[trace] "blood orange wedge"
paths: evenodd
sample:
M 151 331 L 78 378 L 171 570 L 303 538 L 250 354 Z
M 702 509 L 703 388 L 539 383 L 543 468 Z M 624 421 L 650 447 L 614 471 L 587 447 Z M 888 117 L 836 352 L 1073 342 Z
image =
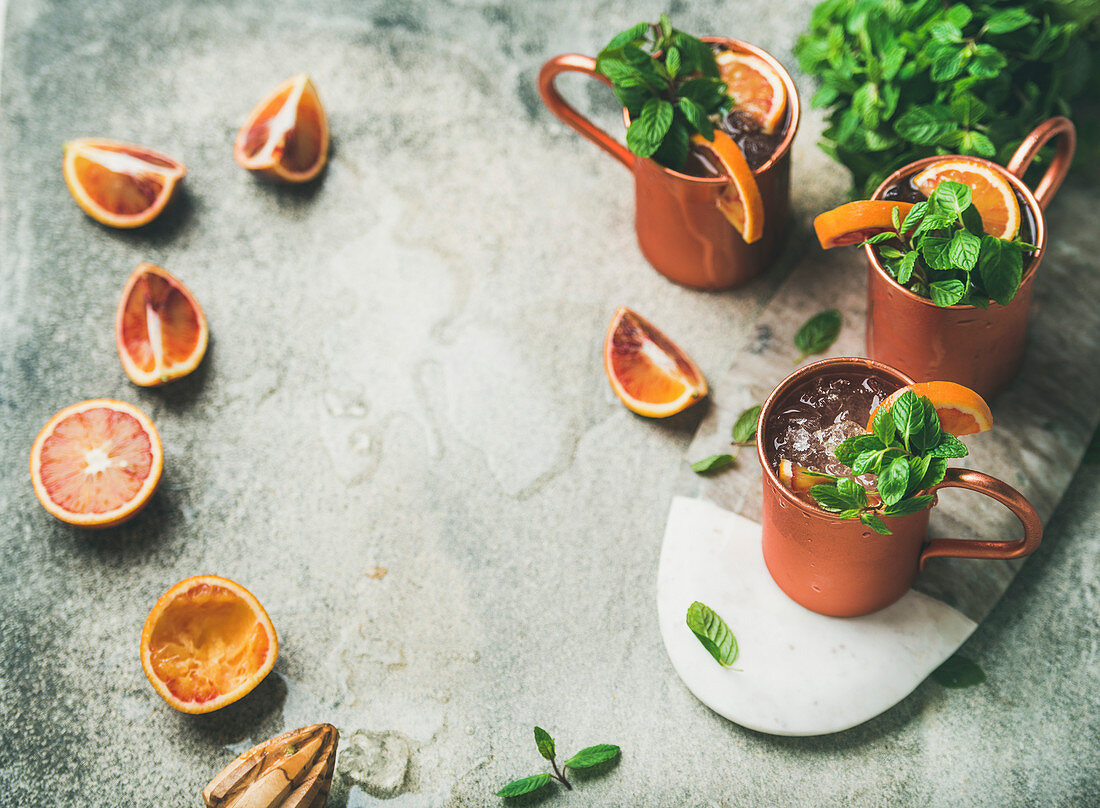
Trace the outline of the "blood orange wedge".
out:
M 794 463 L 787 459 L 781 459 L 779 463 L 778 472 L 779 479 L 787 488 L 796 493 L 807 492 L 815 485 L 833 481 L 835 478 L 827 474 L 816 473 L 805 467 Z
M 699 134 L 693 135 L 691 139 L 693 147 L 706 152 L 723 167 L 731 183 L 719 197 L 717 206 L 748 244 L 754 242 L 762 236 L 764 222 L 764 206 L 754 175 L 737 143 L 724 132 L 715 130 L 713 141 L 708 141 Z
M 707 384 L 700 370 L 688 356 L 655 327 L 630 309 L 624 307 L 617 310 L 608 329 L 604 349 L 605 369 L 613 390 L 626 407 L 641 415 L 655 418 L 672 416 L 707 395 Z
M 142 262 L 129 278 L 123 291 L 116 313 L 116 346 L 126 374 L 136 384 L 142 386 L 156 386 L 186 375 L 195 369 L 201 361 L 208 345 L 208 328 L 203 311 L 189 290 L 177 279 L 161 267 Z
M 245 123 L 238 132 L 234 146 L 235 159 L 243 167 L 266 178 L 295 183 L 307 182 L 317 176 L 325 164 L 329 146 L 329 132 L 326 114 L 312 82 L 306 74 L 300 74 L 284 81 L 253 109 Z
M 728 86 L 727 93 L 736 101 L 737 108 L 747 113 L 759 122 L 765 133 L 772 134 L 783 118 L 787 100 L 785 87 L 779 75 L 762 59 L 754 55 L 726 50 L 716 56 L 721 78 Z
M 95 399 L 72 405 L 55 414 L 38 434 L 30 453 L 30 473 L 36 496 L 47 511 L 60 520 L 79 527 L 104 528 L 119 524 L 132 517 L 144 507 L 160 480 L 163 464 L 163 454 L 159 436 L 153 424 L 141 410 L 127 403 L 108 399 Z
M 949 180 L 965 184 L 971 189 L 973 203 L 980 215 L 986 233 L 1003 239 L 1012 239 L 1018 234 L 1021 220 L 1019 204 L 1009 181 L 985 164 L 976 160 L 959 157 L 935 163 L 914 177 L 912 182 L 927 197 L 942 180 Z
M 883 407 L 890 407 L 905 390 L 912 390 L 915 394 L 929 398 L 937 410 L 943 430 L 956 436 L 961 436 L 979 433 L 992 428 L 992 413 L 987 403 L 978 393 L 960 384 L 946 381 L 933 381 L 912 384 L 893 393 L 878 406 Z M 876 409 L 871 415 L 866 428 L 871 431 Z
M 878 233 L 894 230 L 892 214 L 893 209 L 897 208 L 902 222 L 912 207 L 911 203 L 871 200 L 851 202 L 820 214 L 814 219 L 814 228 L 820 243 L 824 249 L 857 244 Z
M 235 702 L 253 690 L 273 668 L 278 652 L 277 636 L 268 614 L 252 593 L 234 581 L 214 575 L 193 576 L 177 583 L 159 598 L 148 615 L 141 634 L 140 651 L 144 672 L 158 694 L 172 707 L 185 713 L 208 713 Z
M 68 142 L 64 147 L 63 173 L 70 192 L 83 211 L 100 223 L 117 228 L 135 228 L 149 223 L 161 213 L 174 194 L 177 184 L 186 174 L 185 166 L 172 158 L 144 147 L 105 139 L 84 138 Z

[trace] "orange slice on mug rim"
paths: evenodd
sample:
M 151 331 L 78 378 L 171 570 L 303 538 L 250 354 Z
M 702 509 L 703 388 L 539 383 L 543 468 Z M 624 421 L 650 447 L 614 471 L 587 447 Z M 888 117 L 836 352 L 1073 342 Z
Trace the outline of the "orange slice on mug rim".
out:
M 202 575 L 188 578 L 175 584 L 156 601 L 143 626 L 140 642 L 140 653 L 143 670 L 156 692 L 174 709 L 191 714 L 208 713 L 238 701 L 254 689 L 272 669 L 278 655 L 278 638 L 268 614 L 253 594 L 234 581 L 216 575 Z
M 105 139 L 83 138 L 67 142 L 64 146 L 63 172 L 66 184 L 75 201 L 87 215 L 104 225 L 122 229 L 136 228 L 151 222 L 163 211 L 174 194 L 178 183 L 186 174 L 185 166 L 172 158 L 142 146 Z
M 125 286 L 116 311 L 116 347 L 125 372 L 132 382 L 141 386 L 158 386 L 188 374 L 200 364 L 208 344 L 208 327 L 202 308 L 186 286 L 165 269 L 143 261 L 131 275 Z
M 912 203 L 874 200 L 850 202 L 820 214 L 814 220 L 813 226 L 822 248 L 826 249 L 857 244 L 876 234 L 894 230 L 892 211 L 897 208 L 902 222 L 912 207 Z
M 719 209 L 747 243 L 753 243 L 762 236 L 765 216 L 763 201 L 754 174 L 737 143 L 724 131 L 714 130 L 714 141 L 708 141 L 699 134 L 692 135 L 691 143 L 694 148 L 706 152 L 723 167 L 730 184 L 719 196 L 717 203 Z
M 866 430 L 871 433 L 875 414 L 880 407 L 890 407 L 907 390 L 912 390 L 916 395 L 929 398 L 936 410 L 943 430 L 958 437 L 983 432 L 992 429 L 993 418 L 991 411 L 985 400 L 976 392 L 958 383 L 946 381 L 918 382 L 899 389 L 888 397 L 871 413 Z
M 146 504 L 158 485 L 163 467 L 163 451 L 158 433 L 151 421 L 140 409 L 124 402 L 108 399 L 93 399 L 74 404 L 56 413 L 39 432 L 30 452 L 30 473 L 36 497 L 49 513 L 60 520 L 78 527 L 105 528 L 121 524 L 136 515 Z
M 974 206 L 980 215 L 985 233 L 1003 239 L 1014 239 L 1020 229 L 1021 213 L 1018 201 L 1010 182 L 984 163 L 965 157 L 953 157 L 934 163 L 913 177 L 913 183 L 927 198 L 940 182 L 947 180 L 962 183 L 970 188 Z
M 749 115 L 759 123 L 764 133 L 772 134 L 782 120 L 786 109 L 787 97 L 786 89 L 781 78 L 767 62 L 755 55 L 725 49 L 716 55 L 721 80 L 727 84 L 727 93 L 735 102 L 737 109 Z
M 617 310 L 609 326 L 605 340 L 604 353 L 605 370 L 613 390 L 625 406 L 637 414 L 654 418 L 668 417 L 682 411 L 707 395 L 708 390 L 705 378 L 693 361 L 658 329 L 642 317 L 626 307 Z
M 313 179 L 320 173 L 327 159 L 329 147 L 329 131 L 326 113 L 309 75 L 303 73 L 290 78 L 280 84 L 255 106 L 238 132 L 234 144 L 234 155 L 238 164 L 256 174 L 274 180 L 292 183 L 303 183 Z

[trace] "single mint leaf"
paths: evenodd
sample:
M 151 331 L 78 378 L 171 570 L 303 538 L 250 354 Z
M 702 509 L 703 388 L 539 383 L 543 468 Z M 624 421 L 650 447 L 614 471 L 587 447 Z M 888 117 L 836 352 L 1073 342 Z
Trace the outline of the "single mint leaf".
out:
M 653 159 L 665 166 L 675 169 L 682 168 L 687 158 L 690 147 L 690 133 L 685 119 L 680 116 L 674 116 L 672 124 L 659 148 L 653 155 Z
M 896 428 L 893 415 L 890 407 L 879 406 L 876 411 L 872 420 L 872 431 L 874 435 L 881 443 L 883 447 L 889 446 L 895 438 Z
M 997 12 L 991 15 L 984 25 L 986 31 L 993 34 L 1009 33 L 1036 21 L 1024 8 L 1009 8 Z
M 955 181 L 945 180 L 939 183 L 934 190 L 931 198 L 935 207 L 942 211 L 959 215 L 963 210 L 971 205 L 971 189 L 966 185 Z
M 878 451 L 884 449 L 886 445 L 882 439 L 876 434 L 861 434 L 844 439 L 834 450 L 834 454 L 839 461 L 850 467 L 859 455 L 868 451 Z
M 919 253 L 915 250 L 909 250 L 903 257 L 897 271 L 897 281 L 903 285 L 908 283 L 912 276 Z
M 901 500 L 893 505 L 887 507 L 884 511 L 884 515 L 889 516 L 900 516 L 912 514 L 923 510 L 931 504 L 933 497 L 932 495 L 920 495 Z
M 672 105 L 664 99 L 651 98 L 643 107 L 638 120 L 642 123 L 645 136 L 650 142 L 659 145 L 664 138 L 672 123 L 674 111 Z
M 661 33 L 662 40 L 667 40 L 671 39 L 673 30 L 670 19 L 664 12 L 659 15 L 659 26 Z
M 851 502 L 839 493 L 836 483 L 823 483 L 811 487 L 809 492 L 820 507 L 825 510 L 838 513 L 853 507 L 861 507 Z
M 850 503 L 858 507 L 863 507 L 867 505 L 867 493 L 865 488 L 854 480 L 847 478 L 841 478 L 836 485 L 838 493 Z
M 910 468 L 907 458 L 899 457 L 886 466 L 878 476 L 877 483 L 878 491 L 885 505 L 890 506 L 901 500 L 905 495 L 909 484 Z
M 942 307 L 952 306 L 958 304 L 965 294 L 965 287 L 961 281 L 955 280 L 949 280 L 945 281 L 934 281 L 929 286 L 931 299 L 935 305 Z
M 1021 283 L 1023 271 L 1022 251 L 1019 246 L 986 234 L 981 241 L 981 251 L 977 266 L 983 285 L 990 298 L 1002 305 L 1007 305 L 1014 297 Z
M 716 454 L 709 457 L 691 464 L 691 469 L 697 473 L 707 473 L 716 471 L 727 467 L 733 464 L 735 457 L 730 454 Z
M 907 492 L 920 491 L 920 485 L 927 474 L 932 457 L 925 455 L 923 456 L 916 456 L 908 458 L 909 470 L 909 478 L 907 486 Z
M 564 766 L 575 769 L 581 769 L 588 768 L 613 759 L 619 755 L 621 751 L 619 746 L 610 744 L 601 744 L 584 748 L 564 762 Z
M 674 46 L 670 47 L 665 57 L 665 65 L 671 77 L 675 78 L 679 73 L 681 66 L 681 59 L 679 50 Z
M 739 415 L 732 428 L 732 438 L 735 443 L 743 443 L 751 441 L 755 438 L 757 430 L 757 424 L 762 407 L 759 405 L 755 405 L 745 410 Z
M 902 224 L 901 232 L 908 232 L 916 228 L 928 210 L 928 201 L 922 201 L 914 204 L 907 214 Z
M 944 479 L 946 472 L 946 460 L 942 458 L 936 458 L 934 457 L 930 459 L 928 471 L 916 490 L 921 491 L 927 490 L 938 484 Z
M 960 458 L 968 455 L 968 449 L 958 438 L 951 434 L 946 432 L 942 432 L 940 442 L 937 446 L 930 451 L 931 457 L 948 458 Z
M 945 269 L 950 268 L 950 239 L 940 236 L 927 235 L 920 240 L 920 253 L 927 265 L 933 269 Z
M 907 446 L 910 438 L 920 427 L 923 414 L 923 408 L 917 395 L 910 390 L 905 390 L 892 405 L 891 410 L 897 431 L 902 435 Z
M 986 679 L 986 675 L 979 665 L 962 654 L 955 654 L 932 672 L 932 677 L 936 682 L 945 687 L 959 689 L 973 686 L 983 683 Z
M 631 152 L 641 157 L 651 157 L 657 150 L 661 144 L 660 139 L 654 142 L 649 136 L 646 125 L 642 123 L 642 118 L 638 117 L 631 121 L 626 133 L 626 139 L 627 145 Z M 650 101 L 656 100 L 650 97 Z
M 897 238 L 897 232 L 887 231 L 875 234 L 869 237 L 856 246 L 861 246 L 877 244 L 888 240 Z M 896 213 L 898 209 L 896 207 L 891 210 Z
M 902 137 L 915 143 L 923 145 L 934 145 L 947 133 L 953 130 L 957 127 L 949 109 L 935 106 L 917 106 L 911 108 L 894 123 L 894 130 Z
M 547 773 L 542 773 L 517 780 L 507 784 L 497 792 L 497 796 L 504 797 L 515 797 L 530 793 L 546 786 L 551 780 L 551 775 Z
M 739 655 L 736 639 L 726 624 L 718 614 L 701 602 L 696 601 L 687 609 L 686 622 L 688 627 L 717 662 L 724 667 L 730 667 Z
M 635 43 L 644 38 L 649 31 L 650 27 L 648 23 L 639 23 L 616 35 L 603 50 L 608 51 L 617 49 L 627 44 Z
M 951 263 L 956 267 L 965 271 L 970 271 L 976 265 L 979 255 L 981 244 L 981 239 L 964 229 L 956 231 L 950 242 L 948 250 Z
M 910 449 L 917 454 L 925 454 L 940 443 L 942 434 L 941 425 L 937 411 L 929 398 L 920 395 L 921 414 L 918 428 L 910 438 Z
M 860 453 L 850 466 L 855 474 L 860 475 L 871 473 L 876 474 L 880 471 L 885 455 L 885 449 L 881 450 L 869 450 Z
M 794 338 L 794 345 L 801 353 L 799 361 L 809 355 L 822 352 L 831 346 L 839 334 L 842 322 L 841 313 L 835 309 L 829 309 L 813 316 L 799 329 Z
M 890 535 L 892 533 L 879 516 L 874 511 L 866 511 L 860 514 L 860 522 L 869 527 L 877 533 L 883 535 Z
M 702 106 L 690 98 L 679 98 L 678 104 L 685 118 L 706 140 L 714 140 L 714 127 Z
M 552 760 L 555 756 L 555 745 L 553 739 L 542 727 L 534 726 L 534 735 L 538 750 L 542 757 L 547 760 Z

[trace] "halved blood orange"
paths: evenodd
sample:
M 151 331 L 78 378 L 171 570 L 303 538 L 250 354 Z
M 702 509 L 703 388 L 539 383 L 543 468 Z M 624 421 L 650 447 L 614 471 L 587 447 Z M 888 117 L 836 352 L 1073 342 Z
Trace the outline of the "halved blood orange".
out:
M 277 635 L 268 615 L 254 595 L 238 583 L 220 576 L 204 575 L 187 578 L 174 585 L 158 599 L 147 617 L 141 634 L 140 651 L 144 672 L 157 693 L 172 707 L 186 713 L 208 713 L 235 702 L 253 690 L 273 668 L 278 652 Z
M 738 108 L 757 120 L 765 133 L 772 134 L 783 118 L 787 100 L 786 90 L 780 76 L 759 56 L 727 50 L 719 53 L 716 57 L 721 79 L 727 84 L 727 92 L 734 100 Z
M 185 166 L 173 158 L 144 147 L 105 139 L 84 138 L 67 142 L 64 147 L 63 173 L 69 190 L 79 206 L 91 217 L 100 223 L 117 228 L 135 228 L 149 223 L 161 213 L 172 197 L 179 181 L 187 174 Z
M 123 291 L 116 313 L 116 346 L 126 374 L 136 384 L 143 386 L 156 386 L 186 375 L 195 369 L 201 361 L 208 345 L 208 328 L 203 310 L 188 289 L 165 269 L 150 263 L 141 263 L 129 278 Z
M 814 228 L 822 248 L 826 249 L 857 244 L 878 233 L 894 230 L 892 211 L 897 207 L 902 222 L 912 207 L 912 203 L 872 200 L 850 202 L 820 214 L 814 220 Z
M 1013 239 L 1020 229 L 1021 215 L 1018 201 L 1009 181 L 985 164 L 965 157 L 957 157 L 934 163 L 913 178 L 914 185 L 928 197 L 941 181 L 949 180 L 965 184 L 971 189 L 972 201 L 980 216 L 986 233 L 1004 239 Z
M 107 399 L 94 399 L 72 405 L 55 414 L 38 434 L 30 453 L 30 473 L 36 496 L 47 511 L 60 520 L 79 527 L 102 528 L 117 525 L 131 518 L 144 507 L 159 482 L 163 466 L 162 446 L 154 425 L 141 410 L 124 402 Z
M 884 400 L 879 407 L 890 407 L 905 390 L 912 390 L 915 394 L 929 398 L 937 410 L 943 430 L 956 436 L 971 435 L 992 429 L 992 413 L 987 403 L 978 393 L 960 384 L 947 381 L 931 381 L 916 383 L 899 389 Z M 867 429 L 871 431 L 876 409 L 869 418 Z
M 628 308 L 617 309 L 607 332 L 604 349 L 605 370 L 613 390 L 626 407 L 643 416 L 658 418 L 676 414 L 707 395 L 707 384 L 700 370 L 688 356 L 652 324 Z
M 827 482 L 832 481 L 833 477 L 827 474 L 816 473 L 805 467 L 794 463 L 788 459 L 781 459 L 779 463 L 778 474 L 780 480 L 787 488 L 796 493 L 808 492 L 813 486 Z
M 307 182 L 317 176 L 326 162 L 329 145 L 329 132 L 326 114 L 315 88 L 307 74 L 299 74 L 283 82 L 255 107 L 237 134 L 234 146 L 235 159 L 243 167 L 266 178 L 295 183 Z
M 708 141 L 699 134 L 692 135 L 691 142 L 694 148 L 704 151 L 723 167 L 731 183 L 719 197 L 717 206 L 740 234 L 746 243 L 753 243 L 762 236 L 764 224 L 764 206 L 754 175 L 737 143 L 726 133 L 716 129 L 713 141 Z

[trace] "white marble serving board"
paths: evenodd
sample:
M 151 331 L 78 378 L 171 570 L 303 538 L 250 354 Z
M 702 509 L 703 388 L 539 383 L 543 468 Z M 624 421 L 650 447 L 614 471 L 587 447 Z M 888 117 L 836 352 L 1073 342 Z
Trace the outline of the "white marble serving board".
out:
M 686 464 L 728 450 L 733 420 L 747 407 L 760 402 L 796 367 L 793 334 L 810 315 L 829 307 L 843 312 L 842 334 L 825 356 L 863 355 L 866 267 L 862 253 L 850 248 L 823 253 L 815 245 L 777 292 L 727 373 L 711 377 L 711 405 L 685 456 L 683 483 L 670 511 L 658 575 L 658 608 L 663 639 L 677 673 L 700 700 L 729 720 L 760 731 L 797 735 L 825 734 L 861 723 L 898 702 L 959 647 L 1002 595 L 1024 561 L 931 560 L 910 594 L 889 609 L 864 618 L 829 618 L 811 613 L 786 598 L 774 585 L 760 558 L 761 471 L 754 451 L 742 449 L 734 467 L 713 476 L 695 475 Z M 988 472 L 1024 492 L 1046 522 L 1065 491 L 1100 420 L 1100 376 L 1094 351 L 1100 343 L 1100 275 L 1094 268 L 1100 237 L 1086 218 L 1092 196 L 1079 189 L 1063 190 L 1048 224 L 1052 236 L 1037 275 L 1025 363 L 1019 378 L 993 402 L 994 429 L 967 439 L 970 456 L 953 464 Z M 1005 508 L 974 492 L 946 491 L 933 514 L 930 531 L 933 536 L 995 539 L 1021 536 L 1019 524 Z M 718 667 L 683 622 L 688 604 L 695 600 L 706 602 L 729 623 L 741 646 L 743 674 Z M 852 653 L 832 653 L 842 645 Z

